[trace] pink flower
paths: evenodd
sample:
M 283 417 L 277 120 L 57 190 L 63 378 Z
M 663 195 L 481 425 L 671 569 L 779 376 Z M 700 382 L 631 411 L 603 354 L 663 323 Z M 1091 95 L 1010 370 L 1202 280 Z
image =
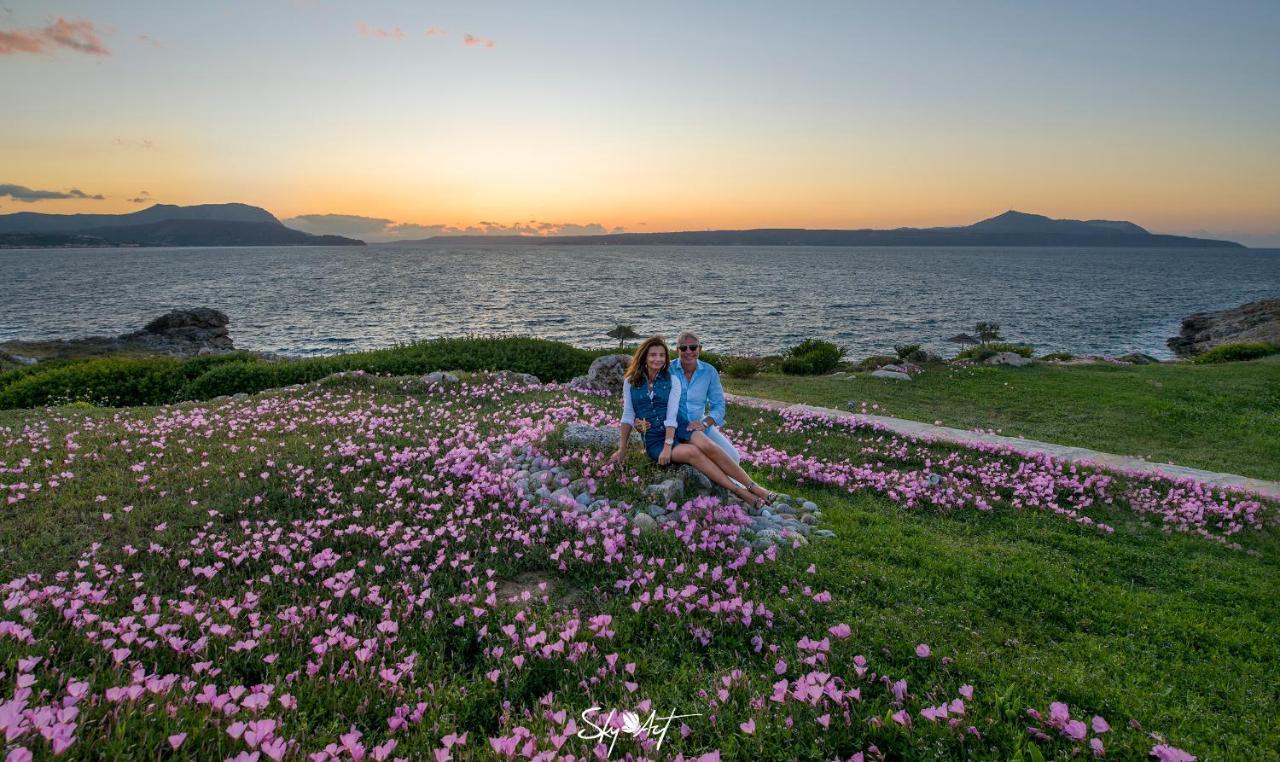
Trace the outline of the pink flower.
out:
M 1165 744 L 1160 744 L 1152 747 L 1149 755 L 1155 757 L 1162 762 L 1195 762 L 1196 757 L 1181 749 Z
M 755 731 L 755 724 L 754 719 L 751 719 L 746 722 L 740 724 L 739 727 L 743 732 L 749 735 L 753 735 Z
M 187 737 L 187 733 L 184 732 L 168 736 L 168 741 L 172 749 L 176 750 L 183 744 Z
M 1108 732 L 1110 730 L 1110 726 L 1103 717 L 1094 715 L 1091 722 L 1094 733 L 1100 734 Z
M 915 653 L 920 658 L 928 658 L 931 654 L 931 649 L 927 644 L 921 643 L 916 646 Z
M 845 639 L 849 637 L 851 633 L 851 629 L 849 625 L 845 623 L 840 623 L 828 629 L 830 634 L 835 637 L 841 639 Z
M 1096 737 L 1091 739 L 1090 738 L 1089 746 L 1094 756 L 1099 758 L 1105 756 L 1105 750 L 1104 745 L 1101 739 Z

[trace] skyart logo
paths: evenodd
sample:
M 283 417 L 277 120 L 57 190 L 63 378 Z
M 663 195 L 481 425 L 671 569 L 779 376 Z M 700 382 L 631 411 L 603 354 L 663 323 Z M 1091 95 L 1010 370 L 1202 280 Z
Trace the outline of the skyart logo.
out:
M 642 720 L 639 714 L 631 711 L 618 712 L 615 708 L 602 718 L 600 707 L 589 707 L 581 713 L 582 720 L 591 727 L 578 730 L 577 737 L 590 741 L 601 741 L 605 738 L 610 738 L 608 754 L 611 755 L 619 735 L 625 733 L 633 737 L 639 737 L 643 733 L 648 738 L 657 739 L 655 750 L 660 749 L 672 721 L 676 719 L 699 716 L 699 713 L 682 715 L 672 714 L 665 717 L 659 717 L 656 711 L 651 713 L 647 719 Z M 592 718 L 601 721 L 599 725 Z

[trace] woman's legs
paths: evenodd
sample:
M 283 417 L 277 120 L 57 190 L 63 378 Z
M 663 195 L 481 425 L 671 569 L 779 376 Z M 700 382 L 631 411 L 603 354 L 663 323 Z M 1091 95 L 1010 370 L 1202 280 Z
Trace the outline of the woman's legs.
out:
M 752 502 L 756 496 L 749 491 L 734 483 L 725 472 L 698 447 L 693 444 L 685 443 L 679 443 L 672 450 L 672 461 L 690 465 L 707 476 L 714 483 L 734 493 L 741 499 Z
M 709 438 L 701 432 L 694 432 L 690 443 L 695 446 L 715 465 L 730 478 L 735 480 L 742 485 L 752 485 L 751 494 L 762 497 L 766 497 L 771 493 L 755 484 L 738 463 L 734 462 L 725 451 Z

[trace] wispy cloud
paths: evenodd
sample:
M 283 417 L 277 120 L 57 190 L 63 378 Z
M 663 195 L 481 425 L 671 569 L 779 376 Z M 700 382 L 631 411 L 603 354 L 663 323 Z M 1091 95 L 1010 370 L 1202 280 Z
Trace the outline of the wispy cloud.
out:
M 378 27 L 372 27 L 363 22 L 358 22 L 358 30 L 362 36 L 374 38 L 401 40 L 405 39 L 406 35 L 398 26 L 390 30 Z
M 143 150 L 148 150 L 155 147 L 154 142 L 150 140 L 146 140 L 123 138 L 117 138 L 113 140 L 113 144 L 118 147 Z
M 555 223 L 533 220 L 508 224 L 486 221 L 464 226 L 444 224 L 425 224 L 397 222 L 390 219 L 338 214 L 310 214 L 283 220 L 288 226 L 314 234 L 332 234 L 358 237 L 375 242 L 386 242 L 443 236 L 473 236 L 518 235 L 536 237 L 568 235 L 592 235 L 625 232 L 621 226 L 608 230 L 599 223 Z
M 160 49 L 164 47 L 160 41 L 150 35 L 144 34 L 140 34 L 136 37 L 142 43 L 157 49 Z
M 463 41 L 466 46 L 494 48 L 496 43 L 493 40 L 476 36 L 471 34 L 465 34 Z
M 0 184 L 0 197 L 6 196 L 16 201 L 31 203 L 44 200 L 69 199 L 103 200 L 105 198 L 102 194 L 91 195 L 74 188 L 64 192 L 32 189 L 25 186 L 14 184 Z
M 82 20 L 69 21 L 60 17 L 54 23 L 42 28 L 0 30 L 0 55 L 12 55 L 22 53 L 45 54 L 64 49 L 89 55 L 100 56 L 111 55 L 93 22 Z
M 137 197 L 135 197 L 127 200 L 133 203 L 147 203 L 153 200 L 150 193 L 146 190 L 142 190 Z
M 428 37 L 442 37 L 447 35 L 447 30 L 439 27 L 432 26 L 425 30 L 424 35 Z

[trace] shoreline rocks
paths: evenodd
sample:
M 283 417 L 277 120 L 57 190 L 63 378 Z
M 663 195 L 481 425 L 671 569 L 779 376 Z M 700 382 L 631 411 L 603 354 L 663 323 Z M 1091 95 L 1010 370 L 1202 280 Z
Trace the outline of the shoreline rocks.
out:
M 1179 336 L 1168 339 L 1167 344 L 1178 358 L 1192 357 L 1222 344 L 1241 342 L 1269 342 L 1280 345 L 1280 299 L 1266 299 L 1245 304 L 1234 308 L 1211 312 L 1195 313 L 1183 319 Z
M 0 353 L 15 362 L 26 365 L 48 360 L 101 356 L 123 353 L 140 353 L 184 357 L 229 353 L 237 351 L 229 334 L 229 318 L 224 312 L 207 307 L 173 310 L 152 320 L 139 330 L 113 337 L 103 336 L 35 341 L 12 341 L 0 343 Z

